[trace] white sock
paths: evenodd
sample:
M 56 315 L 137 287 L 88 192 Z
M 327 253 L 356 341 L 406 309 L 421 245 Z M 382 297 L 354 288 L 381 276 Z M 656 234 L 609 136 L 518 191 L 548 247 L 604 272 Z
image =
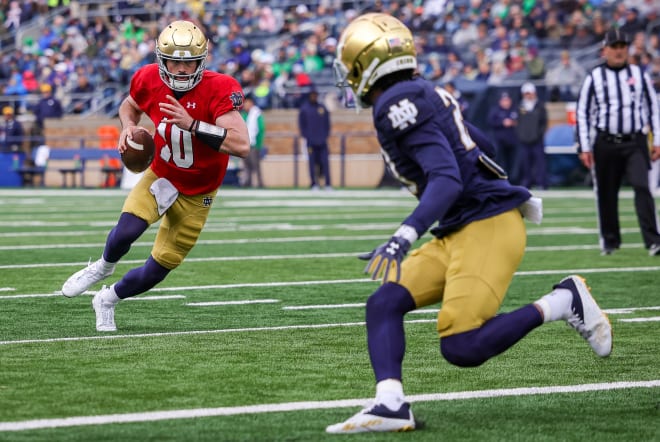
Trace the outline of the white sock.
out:
M 376 390 L 376 403 L 385 405 L 388 408 L 393 411 L 399 410 L 404 401 L 404 395 L 401 381 L 394 379 L 387 379 L 377 383 Z
M 102 255 L 99 261 L 101 265 L 101 267 L 104 273 L 107 273 L 113 271 L 115 267 L 116 263 L 111 263 L 106 261 Z
M 542 310 L 544 318 L 544 323 L 564 319 L 566 319 L 570 311 L 573 298 L 572 292 L 567 289 L 556 289 L 535 302 L 535 305 L 539 307 Z
M 121 299 L 117 295 L 114 289 L 114 283 L 112 286 L 108 287 L 108 290 L 103 293 L 102 297 L 102 301 L 107 304 L 111 304 L 114 305 L 118 303 Z

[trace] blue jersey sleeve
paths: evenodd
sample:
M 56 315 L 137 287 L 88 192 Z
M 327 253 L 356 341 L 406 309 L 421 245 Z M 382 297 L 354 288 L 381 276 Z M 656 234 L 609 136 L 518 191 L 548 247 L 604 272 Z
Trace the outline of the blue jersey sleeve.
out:
M 493 159 L 496 155 L 496 148 L 486 135 L 482 131 L 472 124 L 466 121 L 464 123 L 467 128 L 470 136 L 475 142 L 479 146 L 480 150 Z

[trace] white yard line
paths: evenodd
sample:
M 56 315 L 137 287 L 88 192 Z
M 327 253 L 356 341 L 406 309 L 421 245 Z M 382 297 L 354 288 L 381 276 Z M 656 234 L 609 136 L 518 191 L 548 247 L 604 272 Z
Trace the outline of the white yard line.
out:
M 631 318 L 619 319 L 620 322 L 633 322 L 637 323 L 642 322 L 660 322 L 660 317 L 656 316 L 657 317 L 649 317 L 635 318 Z
M 224 301 L 202 302 L 193 302 L 184 304 L 187 306 L 199 307 L 216 306 L 239 305 L 257 304 L 266 303 L 278 303 L 282 301 L 275 299 L 262 299 L 260 300 L 244 300 Z
M 295 402 L 226 407 L 173 410 L 103 415 L 80 416 L 52 419 L 41 419 L 11 422 L 0 422 L 0 431 L 4 432 L 80 426 L 117 424 L 122 423 L 149 422 L 178 419 L 187 419 L 222 416 L 230 416 L 244 414 L 258 414 L 274 412 L 285 412 L 354 407 L 362 407 L 372 399 L 360 398 L 342 400 Z M 660 387 L 660 380 L 651 380 L 647 381 L 635 381 L 553 386 L 545 386 L 469 391 L 444 393 L 435 393 L 412 395 L 406 397 L 411 402 L 424 402 L 464 400 L 490 398 L 591 392 Z

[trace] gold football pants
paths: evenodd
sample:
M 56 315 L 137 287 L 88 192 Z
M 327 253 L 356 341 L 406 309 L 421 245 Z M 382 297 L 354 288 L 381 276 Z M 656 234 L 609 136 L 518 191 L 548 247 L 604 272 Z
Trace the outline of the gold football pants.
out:
M 517 208 L 505 213 L 469 224 L 458 231 L 440 239 L 434 238 L 411 252 L 402 264 L 402 275 L 399 283 L 410 292 L 418 308 L 441 302 L 442 306 L 438 316 L 437 327 L 440 337 L 448 336 L 478 328 L 497 313 L 516 270 L 523 256 L 526 243 L 526 230 L 523 219 Z
M 154 259 L 165 268 L 172 270 L 180 264 L 195 244 L 208 217 L 213 199 L 217 191 L 209 194 L 189 196 L 180 194 L 170 208 L 163 214 L 162 219 L 151 253 Z M 156 200 L 149 189 L 152 184 L 158 177 L 148 168 L 143 176 L 127 196 L 122 211 L 130 213 L 144 220 L 150 225 L 154 223 L 160 219 Z

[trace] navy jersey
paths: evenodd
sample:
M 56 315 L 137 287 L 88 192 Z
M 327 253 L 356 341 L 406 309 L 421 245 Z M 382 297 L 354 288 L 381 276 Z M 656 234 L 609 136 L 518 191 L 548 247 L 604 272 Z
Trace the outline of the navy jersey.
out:
M 377 100 L 373 109 L 373 118 L 385 162 L 390 171 L 418 198 L 419 204 L 403 223 L 414 227 L 420 236 L 438 221 L 438 226 L 431 232 L 438 236 L 454 231 L 471 222 L 500 214 L 519 206 L 530 198 L 531 194 L 526 188 L 512 185 L 497 171 L 497 167 L 484 153 L 492 153 L 492 145 L 481 131 L 465 122 L 456 101 L 448 92 L 421 78 L 417 78 L 410 81 L 399 82 L 387 89 Z

